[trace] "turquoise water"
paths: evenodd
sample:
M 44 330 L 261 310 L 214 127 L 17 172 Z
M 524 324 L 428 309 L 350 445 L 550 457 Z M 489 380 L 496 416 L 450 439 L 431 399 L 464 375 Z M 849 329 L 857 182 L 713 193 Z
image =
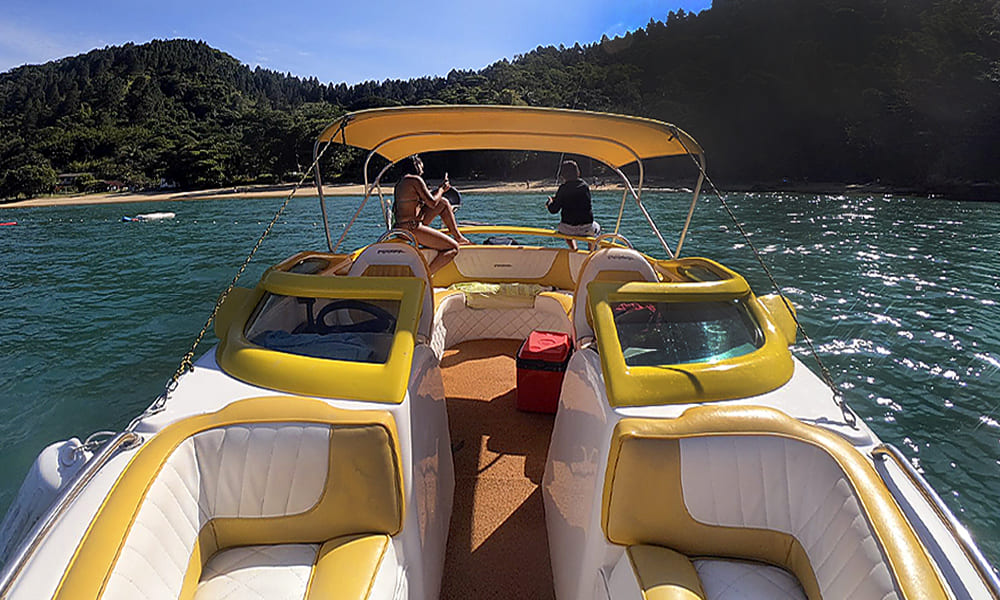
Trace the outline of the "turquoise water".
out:
M 882 438 L 900 447 L 921 469 L 995 565 L 1000 563 L 1000 304 L 1000 204 L 963 203 L 902 197 L 729 194 L 730 203 L 794 304 L 820 355 L 854 408 Z M 0 227 L 0 485 L 0 510 L 6 509 L 39 449 L 54 441 L 122 427 L 159 393 L 204 323 L 215 302 L 282 201 L 263 199 L 15 209 L 0 210 L 0 221 L 19 221 L 15 227 Z M 710 256 L 743 273 L 759 293 L 768 293 L 768 280 L 717 200 L 702 200 L 683 254 Z M 301 249 L 323 250 L 325 244 L 316 199 L 294 199 L 242 279 L 251 287 L 265 267 Z M 459 218 L 501 224 L 545 224 L 554 221 L 544 210 L 542 197 L 523 195 L 492 196 L 467 194 Z M 672 244 L 688 207 L 684 196 L 648 193 L 646 203 Z M 627 208 L 623 230 L 641 250 L 664 256 L 633 204 Z M 344 243 L 348 249 L 370 241 L 377 235 L 378 205 L 369 205 Z M 335 238 L 359 199 L 338 197 L 329 201 Z M 608 230 L 613 227 L 619 195 L 597 197 L 598 218 Z M 122 224 L 123 214 L 175 211 L 175 220 Z M 795 349 L 811 368 L 816 368 L 801 342 Z M 210 335 L 198 350 L 203 354 L 215 341 Z

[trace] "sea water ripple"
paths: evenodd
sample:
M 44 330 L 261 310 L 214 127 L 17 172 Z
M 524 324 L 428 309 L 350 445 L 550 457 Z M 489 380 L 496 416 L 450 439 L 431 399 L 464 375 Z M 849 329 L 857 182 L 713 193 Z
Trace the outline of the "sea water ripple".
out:
M 726 199 L 750 238 L 744 239 L 716 198 L 701 199 L 683 254 L 712 257 L 744 274 L 758 293 L 769 293 L 772 285 L 749 247 L 755 246 L 796 309 L 822 360 L 851 405 L 881 438 L 901 448 L 970 530 L 993 565 L 1000 562 L 1000 292 L 1000 205 L 893 196 L 731 193 Z M 122 427 L 160 392 L 223 291 L 282 201 L 270 199 L 6 209 L 3 216 L 20 224 L 0 229 L 0 453 L 0 510 L 8 506 L 37 452 L 53 441 Z M 325 248 L 325 239 L 316 199 L 294 199 L 240 282 L 251 287 L 266 267 L 299 250 Z M 553 218 L 543 210 L 544 195 L 466 195 L 459 219 L 502 224 L 548 225 Z M 681 195 L 646 193 L 645 204 L 672 244 L 688 209 Z M 664 256 L 641 213 L 627 210 L 621 229 L 642 251 Z M 344 241 L 347 249 L 372 241 L 378 234 L 379 208 L 373 201 Z M 330 199 L 331 233 L 337 239 L 358 198 Z M 620 196 L 598 195 L 594 210 L 607 231 L 614 227 Z M 176 219 L 146 223 L 121 223 L 121 215 L 170 210 Z M 817 366 L 801 339 L 792 349 L 814 371 Z M 208 351 L 215 339 L 210 334 L 198 352 Z

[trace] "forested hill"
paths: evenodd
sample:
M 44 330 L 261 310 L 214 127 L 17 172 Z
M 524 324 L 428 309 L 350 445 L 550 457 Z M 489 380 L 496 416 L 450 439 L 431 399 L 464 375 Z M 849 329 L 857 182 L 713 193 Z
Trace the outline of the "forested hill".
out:
M 874 182 L 943 193 L 1000 187 L 1000 4 L 994 0 L 715 0 L 712 8 L 698 14 L 672 13 L 622 37 L 567 48 L 544 47 L 476 71 L 452 71 L 447 77 L 329 85 L 247 66 L 199 41 L 175 40 L 108 48 L 38 66 L 24 66 L 0 75 L 0 197 L 10 198 L 49 191 L 61 172 L 90 173 L 76 184 L 100 188 L 100 180 L 117 180 L 133 187 L 156 186 L 164 179 L 191 188 L 270 182 L 307 168 L 317 130 L 344 112 L 374 106 L 429 103 L 492 103 L 571 107 L 647 116 L 675 123 L 691 133 L 707 149 L 711 174 L 722 183 Z M 491 155 L 465 160 L 450 170 L 455 175 L 536 177 L 524 157 Z M 356 176 L 357 153 L 347 152 L 325 167 L 328 176 Z

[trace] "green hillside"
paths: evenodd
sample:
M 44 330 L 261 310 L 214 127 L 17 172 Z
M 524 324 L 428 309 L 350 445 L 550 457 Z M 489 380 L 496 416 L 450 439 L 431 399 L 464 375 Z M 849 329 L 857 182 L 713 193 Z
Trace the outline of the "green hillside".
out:
M 155 186 L 166 180 L 191 189 L 278 181 L 309 166 L 313 138 L 320 128 L 345 111 L 384 105 L 431 103 L 490 103 L 572 107 L 642 115 L 675 123 L 694 135 L 707 149 L 711 174 L 722 183 L 776 186 L 815 182 L 873 182 L 960 197 L 1000 188 L 1000 9 L 996 0 L 715 0 L 712 9 L 696 14 L 672 13 L 622 37 L 569 48 L 542 47 L 477 71 L 453 71 L 446 77 L 375 81 L 355 85 L 325 84 L 248 66 L 200 41 L 176 40 L 106 48 L 42 65 L 24 66 L 0 75 L 0 197 L 11 199 L 51 191 L 60 172 L 90 173 L 95 180 L 118 180 L 134 188 Z M 457 162 L 452 175 L 534 177 L 534 162 L 517 156 L 477 155 Z M 345 152 L 325 167 L 327 178 L 357 177 L 358 153 Z M 81 176 L 74 185 L 96 189 L 104 184 Z

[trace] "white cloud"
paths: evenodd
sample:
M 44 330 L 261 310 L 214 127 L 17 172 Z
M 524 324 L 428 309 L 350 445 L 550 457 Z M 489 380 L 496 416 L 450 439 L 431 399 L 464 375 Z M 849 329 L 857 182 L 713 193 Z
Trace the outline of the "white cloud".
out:
M 17 23 L 0 20 L 0 73 L 25 64 L 37 64 L 88 51 L 99 44 L 93 40 L 76 39 L 64 34 L 55 35 L 31 29 Z

